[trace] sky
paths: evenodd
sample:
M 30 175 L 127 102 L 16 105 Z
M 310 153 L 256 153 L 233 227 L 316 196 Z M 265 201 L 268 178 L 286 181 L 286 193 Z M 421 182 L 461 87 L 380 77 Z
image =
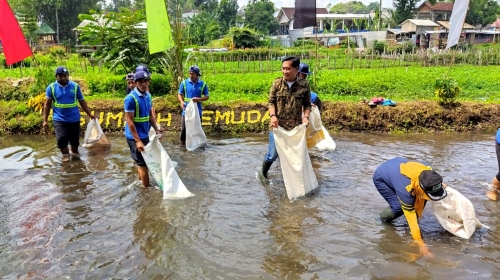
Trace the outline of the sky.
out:
M 271 0 L 276 5 L 274 6 L 278 8 L 283 7 L 294 7 L 295 1 L 296 0 Z M 346 2 L 350 0 L 317 0 L 316 3 L 317 7 L 321 8 L 324 7 L 330 3 L 333 5 L 342 2 Z M 382 0 L 382 7 L 392 8 L 392 0 Z M 238 3 L 239 7 L 244 6 L 242 5 L 247 5 L 248 1 L 249 0 L 238 0 Z M 372 2 L 379 1 L 377 0 L 355 0 L 362 2 L 366 5 Z

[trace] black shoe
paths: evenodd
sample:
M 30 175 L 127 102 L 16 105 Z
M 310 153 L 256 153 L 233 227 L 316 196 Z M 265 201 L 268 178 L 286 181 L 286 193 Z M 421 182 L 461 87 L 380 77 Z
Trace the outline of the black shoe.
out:
M 392 220 L 396 218 L 396 216 L 392 211 L 390 206 L 387 207 L 387 208 L 383 210 L 380 214 L 380 218 L 382 221 L 383 222 L 388 223 L 392 221 Z
M 269 184 L 269 180 L 267 179 L 267 175 L 268 171 L 270 168 L 272 164 L 272 162 L 268 162 L 264 160 L 262 166 L 262 168 L 258 171 L 258 175 L 260 180 L 262 184 Z

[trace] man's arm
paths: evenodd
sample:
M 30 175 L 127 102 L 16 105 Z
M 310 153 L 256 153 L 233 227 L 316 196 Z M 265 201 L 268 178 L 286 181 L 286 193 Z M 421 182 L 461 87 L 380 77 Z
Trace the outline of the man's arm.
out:
M 126 123 L 136 143 L 136 146 L 139 152 L 145 151 L 144 150 L 144 144 L 141 140 L 137 132 L 137 130 L 134 123 L 134 116 L 135 112 L 125 112 L 127 122 Z M 155 121 L 155 127 L 156 125 L 156 119 Z
M 154 111 L 153 107 L 150 111 L 150 115 L 149 122 L 153 128 L 155 130 L 156 134 L 160 134 L 161 132 L 159 128 L 157 127 L 156 114 L 155 116 Z M 134 124 L 134 128 L 135 130 L 135 126 Z
M 52 105 L 52 98 L 46 97 L 46 98 L 43 111 L 43 120 L 42 127 L 45 131 L 47 134 L 48 130 L 48 118 L 50 113 L 50 109 Z
M 275 83 L 274 81 L 270 89 L 270 91 L 268 97 L 268 104 L 270 120 L 270 123 L 272 127 L 277 128 L 279 124 L 279 121 L 276 115 L 276 94 Z
M 85 100 L 79 100 L 79 102 L 81 106 L 86 113 L 91 119 L 95 119 L 95 117 L 91 112 Z

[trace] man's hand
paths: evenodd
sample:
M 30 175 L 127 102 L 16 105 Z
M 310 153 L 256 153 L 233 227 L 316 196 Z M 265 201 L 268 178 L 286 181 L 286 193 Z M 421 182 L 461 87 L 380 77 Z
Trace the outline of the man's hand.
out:
M 142 141 L 141 140 L 137 140 L 139 141 L 136 141 L 136 145 L 137 149 L 139 152 L 143 152 L 145 147 Z
M 307 127 L 309 124 L 309 118 L 305 116 L 304 116 L 302 120 L 302 124 L 303 124 Z
M 278 128 L 278 126 L 279 122 L 278 119 L 275 115 L 271 117 L 270 122 L 272 127 L 277 128 Z
M 158 138 L 160 139 L 164 131 L 163 129 L 158 129 L 157 131 L 156 129 L 156 134 L 160 136 Z
M 424 256 L 427 257 L 432 258 L 434 257 L 432 253 L 429 250 L 427 246 L 423 241 L 424 240 L 417 240 L 417 243 L 419 247 L 420 255 L 420 256 Z
M 48 123 L 45 119 L 42 124 L 42 128 L 45 132 L 47 135 L 49 131 L 48 130 Z
M 200 102 L 201 98 L 199 97 L 194 97 L 190 99 L 192 100 L 190 101 L 196 102 Z
M 95 119 L 96 118 L 95 115 L 91 114 L 89 116 L 91 120 Z
M 181 109 L 184 109 L 185 105 L 184 101 L 181 101 L 180 104 Z

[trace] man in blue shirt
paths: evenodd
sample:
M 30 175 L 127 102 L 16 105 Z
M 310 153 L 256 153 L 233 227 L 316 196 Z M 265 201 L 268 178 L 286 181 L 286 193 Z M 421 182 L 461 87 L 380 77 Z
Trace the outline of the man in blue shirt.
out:
M 80 86 L 76 83 L 69 80 L 69 72 L 64 66 L 58 66 L 55 72 L 56 82 L 50 84 L 46 90 L 46 99 L 44 109 L 43 128 L 47 131 L 48 118 L 50 113 L 50 108 L 53 108 L 53 124 L 56 136 L 57 146 L 63 154 L 63 162 L 69 161 L 70 154 L 68 144 L 70 144 L 73 157 L 79 157 L 78 149 L 80 133 L 80 111 L 78 105 L 79 103 L 82 108 L 91 119 L 96 118 L 91 113 L 85 100 L 82 94 Z
M 161 133 L 157 126 L 155 117 L 152 114 L 152 101 L 150 93 L 147 91 L 150 81 L 150 73 L 143 71 L 139 71 L 134 74 L 135 89 L 124 99 L 124 107 L 127 123 L 125 127 L 125 135 L 131 152 L 131 156 L 138 167 L 139 180 L 140 179 L 144 187 L 149 187 L 149 176 L 147 167 L 141 153 L 149 142 L 149 138 L 148 134 L 151 126 L 153 127 L 157 134 Z
M 307 80 L 308 76 L 314 74 L 311 72 L 309 72 L 309 68 L 308 64 L 304 63 L 300 63 L 298 73 L 299 78 Z M 312 105 L 316 106 L 320 112 L 322 109 L 322 104 L 320 99 L 317 94 L 311 91 L 310 94 L 311 98 L 310 98 Z
M 134 77 L 134 73 L 128 73 L 126 76 L 127 87 L 126 90 L 126 94 L 129 94 L 135 87 Z
M 429 166 L 422 162 L 411 161 L 405 158 L 398 157 L 386 161 L 375 170 L 373 177 L 374 184 L 378 191 L 387 202 L 390 205 L 380 213 L 381 220 L 388 223 L 400 216 L 404 215 L 408 223 L 413 238 L 419 246 L 421 253 L 425 255 L 430 255 L 428 249 L 423 241 L 418 223 L 418 219 L 422 217 L 424 208 L 427 201 L 437 201 L 446 197 L 447 193 L 445 189 L 446 187 L 441 176 Z
M 181 131 L 181 135 L 180 139 L 182 145 L 185 145 L 186 138 L 185 115 L 185 109 L 190 100 L 197 103 L 197 104 L 201 119 L 202 113 L 202 109 L 201 102 L 209 99 L 209 94 L 208 87 L 205 82 L 204 82 L 198 78 L 201 76 L 200 70 L 198 66 L 191 66 L 189 69 L 189 78 L 185 80 L 180 84 L 178 92 L 178 99 L 180 102 L 180 106 L 182 110 Z

